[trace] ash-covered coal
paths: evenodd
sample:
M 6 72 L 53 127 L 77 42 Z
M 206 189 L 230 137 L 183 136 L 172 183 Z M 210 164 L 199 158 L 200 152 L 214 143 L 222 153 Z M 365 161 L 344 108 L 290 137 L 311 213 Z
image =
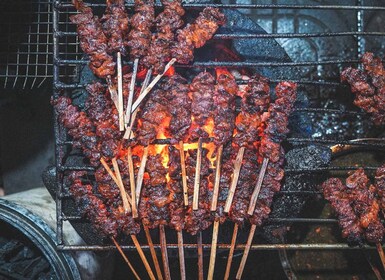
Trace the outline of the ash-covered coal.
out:
M 288 194 L 287 192 L 310 191 L 316 191 L 318 185 L 324 181 L 325 175 L 318 173 L 307 173 L 303 172 L 299 173 L 290 173 L 285 175 L 285 183 L 281 190 L 286 193 L 277 193 L 276 197 L 273 203 L 272 211 L 269 217 L 271 219 L 294 218 L 298 217 L 309 197 L 310 196 L 298 193 Z M 329 147 L 321 145 L 311 145 L 309 146 L 300 148 L 296 148 L 288 152 L 286 156 L 287 166 L 286 164 L 286 169 L 300 169 L 324 167 L 328 166 L 331 160 L 331 151 Z M 284 223 L 267 223 L 261 230 L 262 236 L 271 243 L 282 243 L 290 224 Z

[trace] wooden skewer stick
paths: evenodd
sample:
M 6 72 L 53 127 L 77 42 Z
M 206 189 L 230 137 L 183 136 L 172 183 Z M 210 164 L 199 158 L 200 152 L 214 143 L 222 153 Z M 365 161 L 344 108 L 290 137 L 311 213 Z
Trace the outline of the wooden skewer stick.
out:
M 129 173 L 130 181 L 131 194 L 132 202 L 133 202 L 131 206 L 132 210 L 132 214 L 133 218 L 137 218 L 138 217 L 137 206 L 136 191 L 135 184 L 135 180 L 134 167 L 133 163 L 131 147 L 129 147 L 127 156 Z
M 200 231 L 197 236 L 198 255 L 198 278 L 199 280 L 203 280 L 204 278 L 203 258 L 203 254 L 202 237 L 202 232 Z
M 372 262 L 370 258 L 365 251 L 365 249 L 361 248 L 361 253 L 363 254 L 371 268 L 377 279 L 378 280 L 383 280 L 383 279 L 379 270 Z
M 126 139 L 130 139 L 134 136 L 133 135 L 132 129 L 136 119 L 137 114 L 139 110 L 137 107 L 133 113 L 132 112 L 130 124 L 126 130 L 123 138 Z M 151 77 L 151 70 L 148 70 L 144 81 L 142 87 L 140 94 L 141 95 L 146 87 L 148 86 L 149 81 Z
M 160 234 L 161 252 L 165 277 L 168 280 L 172 279 L 171 278 L 170 270 L 169 265 L 167 249 L 167 244 L 165 232 L 164 225 L 160 225 L 159 228 Z
M 381 243 L 377 243 L 376 246 L 377 250 L 381 260 L 382 264 L 384 268 L 385 271 L 385 254 Z
M 111 76 L 108 76 L 106 79 L 108 87 L 110 94 L 111 99 L 113 102 L 117 110 L 119 110 L 118 105 L 118 95 L 116 89 L 113 85 L 111 80 Z
M 261 188 L 265 174 L 269 161 L 269 159 L 268 158 L 264 158 L 263 161 L 262 166 L 260 170 L 258 178 L 257 183 L 253 192 L 250 200 L 250 204 L 247 212 L 249 215 L 253 215 L 256 204 Z
M 150 81 L 150 79 L 152 75 L 152 69 L 149 69 L 146 74 L 144 81 L 143 81 L 141 89 L 140 94 L 142 94 L 146 88 L 147 88 Z
M 186 280 L 185 260 L 184 254 L 183 239 L 183 232 L 181 231 L 177 231 L 178 247 L 179 262 L 180 266 L 181 280 Z
M 182 180 L 183 190 L 184 204 L 187 208 L 188 204 L 188 192 L 187 177 L 185 159 L 184 149 L 184 145 L 183 141 L 180 141 L 179 143 L 179 147 L 181 166 Z
M 131 238 L 136 248 L 143 263 L 149 276 L 151 280 L 155 280 L 156 279 L 149 264 L 145 255 L 137 239 L 136 235 L 131 235 Z
M 118 180 L 116 176 L 107 164 L 103 158 L 101 158 L 100 161 L 117 186 L 118 186 L 121 196 L 123 203 L 123 208 L 124 208 L 126 213 L 130 213 L 131 211 L 130 203 L 131 205 L 132 203 L 131 197 L 125 192 L 124 186 L 122 186 L 122 183 Z
M 127 104 L 125 116 L 125 125 L 131 124 L 130 123 L 131 115 L 131 111 L 133 100 L 134 93 L 135 89 L 136 79 L 138 68 L 139 59 L 137 57 L 134 61 L 133 72 L 131 77 L 131 81 L 129 90 L 129 94 Z
M 157 274 L 158 280 L 163 280 L 163 277 L 158 260 L 154 246 L 149 229 L 148 228 L 148 227 L 143 224 L 143 226 L 148 244 L 150 249 L 150 251 L 155 268 Z
M 242 162 L 245 149 L 245 147 L 241 147 L 238 152 L 234 166 L 233 176 L 227 199 L 225 205 L 224 212 L 227 213 L 229 212 L 231 207 L 236 188 L 238 182 L 240 170 L 241 170 Z
M 198 210 L 199 208 L 199 199 L 200 179 L 201 168 L 202 154 L 202 138 L 199 138 L 198 143 L 197 158 L 196 162 L 195 175 L 194 187 L 193 198 L 193 204 L 192 209 L 194 210 Z
M 118 105 L 119 123 L 119 127 L 120 131 L 124 131 L 125 127 L 124 126 L 124 118 L 123 89 L 123 84 L 122 65 L 121 54 L 119 51 L 117 54 L 117 69 L 118 89 Z
M 174 58 L 170 60 L 170 61 L 165 67 L 164 71 L 162 74 L 158 74 L 149 85 L 138 98 L 135 102 L 132 107 L 132 112 L 139 106 L 142 101 L 152 89 L 155 85 L 164 75 L 168 70 L 176 61 L 176 59 Z
M 215 266 L 216 256 L 217 246 L 218 236 L 219 224 L 219 220 L 215 220 L 214 222 L 213 229 L 212 242 L 211 247 L 210 258 L 208 275 L 207 279 L 210 280 L 214 279 L 213 276 L 214 276 Z
M 133 273 L 136 279 L 139 280 L 141 279 L 130 262 L 120 246 L 115 239 L 116 238 L 111 237 L 112 240 L 119 252 L 129 267 Z
M 218 147 L 216 162 L 216 166 L 215 181 L 213 191 L 213 196 L 211 206 L 211 211 L 216 211 L 218 198 L 219 192 L 219 188 L 221 173 L 221 165 L 223 149 L 223 145 L 222 145 Z
M 252 225 L 250 231 L 248 238 L 243 255 L 241 261 L 238 271 L 236 275 L 236 280 L 240 280 L 241 279 L 248 256 L 250 249 L 254 236 L 256 228 L 256 225 Z
M 231 269 L 232 261 L 235 249 L 235 246 L 237 237 L 238 227 L 239 227 L 237 223 L 235 223 L 233 232 L 231 244 L 228 258 L 226 268 L 224 279 L 224 280 L 228 280 L 229 278 L 230 273 Z
M 148 152 L 149 148 L 147 145 L 146 147 L 144 147 L 143 155 L 141 161 L 137 177 L 136 186 L 136 203 L 138 207 L 139 205 L 141 191 L 143 183 L 143 179 L 145 171 L 146 164 L 148 156 Z
M 131 201 L 130 203 L 132 206 L 132 201 L 131 197 L 126 193 L 121 175 L 118 164 L 116 158 L 113 158 L 112 161 L 113 166 L 115 171 L 115 175 L 119 184 L 119 188 L 122 196 L 123 202 L 123 206 L 127 213 L 126 206 L 128 210 L 130 206 L 129 206 L 128 197 L 130 198 L 129 200 Z M 130 208 L 130 210 L 129 213 L 131 210 Z

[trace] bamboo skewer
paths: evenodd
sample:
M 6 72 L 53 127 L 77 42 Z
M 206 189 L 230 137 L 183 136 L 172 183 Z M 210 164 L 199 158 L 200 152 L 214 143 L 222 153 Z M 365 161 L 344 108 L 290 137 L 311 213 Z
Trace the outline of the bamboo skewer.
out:
M 200 179 L 201 168 L 202 154 L 202 138 L 199 138 L 198 143 L 197 158 L 196 163 L 195 174 L 194 189 L 193 198 L 193 202 L 192 209 L 194 210 L 198 210 L 199 208 L 199 199 Z
M 139 59 L 137 57 L 134 61 L 133 71 L 132 74 L 130 86 L 129 91 L 129 95 L 128 97 L 126 110 L 125 117 L 125 124 L 127 127 L 130 123 L 131 117 L 131 110 L 133 101 L 134 93 L 135 89 L 136 79 L 138 68 Z
M 132 206 L 132 200 L 130 196 L 126 193 L 121 175 L 118 164 L 116 158 L 113 158 L 112 161 L 113 166 L 115 171 L 115 175 L 119 184 L 119 188 L 122 195 L 123 204 L 124 208 L 126 211 L 127 213 L 126 207 L 131 211 L 128 200 L 128 197 L 130 197 L 130 203 Z
M 121 255 L 133 273 L 136 279 L 139 280 L 141 279 L 130 262 L 120 246 L 117 242 L 114 237 L 111 237 L 111 239 L 115 245 Z
M 215 220 L 217 221 L 214 221 L 213 231 L 211 248 L 210 257 L 209 268 L 207 280 L 212 280 L 214 275 L 215 267 L 216 256 L 217 246 L 218 236 L 219 224 L 219 220 Z
M 111 76 L 108 76 L 106 79 L 108 87 L 110 94 L 111 99 L 113 102 L 117 110 L 119 110 L 118 101 L 118 95 L 116 89 L 113 85 L 111 80 Z
M 186 280 L 185 260 L 184 254 L 183 239 L 183 232 L 181 231 L 177 231 L 178 247 L 179 262 L 180 266 L 181 280 Z
M 249 215 L 253 215 L 256 204 L 260 190 L 261 190 L 261 188 L 265 174 L 269 161 L 269 159 L 268 158 L 264 158 L 263 161 L 262 166 L 260 170 L 256 186 L 253 192 L 250 200 L 250 204 L 247 212 Z
M 123 138 L 126 139 L 131 139 L 133 136 L 132 129 L 136 119 L 137 114 L 139 110 L 139 108 L 136 108 L 132 114 L 131 117 L 130 124 L 127 128 L 126 130 Z M 140 94 L 141 95 L 146 87 L 148 86 L 149 81 L 151 77 L 151 70 L 149 70 L 146 75 L 145 79 L 143 82 L 142 88 Z
M 172 279 L 171 278 L 170 270 L 169 265 L 167 249 L 167 244 L 164 226 L 162 225 L 159 226 L 160 236 L 161 250 L 163 265 L 165 277 L 168 280 Z
M 238 271 L 236 275 L 236 279 L 239 280 L 241 279 L 248 256 L 252 242 L 252 240 L 253 240 L 256 228 L 256 225 L 253 224 L 251 227 L 247 242 L 245 247 L 243 255 L 241 261 Z
M 371 268 L 377 279 L 378 280 L 383 280 L 383 279 L 379 270 L 372 262 L 370 258 L 365 251 L 365 249 L 361 248 L 361 252 L 366 259 Z
M 132 212 L 131 211 L 130 203 L 131 205 L 132 203 L 131 197 L 125 192 L 125 190 L 123 184 L 117 178 L 117 177 L 110 168 L 107 164 L 103 158 L 101 158 L 100 161 L 117 186 L 118 186 L 121 196 L 123 203 L 123 208 L 124 208 L 126 213 Z
M 381 260 L 381 262 L 383 266 L 383 267 L 385 271 L 385 254 L 381 243 L 377 243 L 376 246 L 377 250 Z
M 118 89 L 118 104 L 119 124 L 119 129 L 120 131 L 124 131 L 124 118 L 123 89 L 123 84 L 122 67 L 122 63 L 121 54 L 119 51 L 117 54 L 117 69 Z
M 136 248 L 143 263 L 149 276 L 151 280 L 155 280 L 156 279 L 149 264 L 145 255 L 137 239 L 136 235 L 131 235 L 131 238 Z
M 179 145 L 180 158 L 181 164 L 182 182 L 183 188 L 184 206 L 188 207 L 188 190 L 187 179 L 186 168 L 185 159 L 184 148 L 184 144 L 182 140 L 181 142 L 180 140 Z
M 158 74 L 143 92 L 138 98 L 135 102 L 132 107 L 132 112 L 136 109 L 147 95 L 152 89 L 155 85 L 164 75 L 173 64 L 175 63 L 176 59 L 172 58 L 170 61 L 165 67 L 164 71 L 162 74 Z
M 238 227 L 239 227 L 237 223 L 235 223 L 232 237 L 230 249 L 225 272 L 224 280 L 228 280 L 229 278 L 230 273 L 231 269 L 232 261 L 234 253 L 237 236 L 238 231 Z
M 138 207 L 143 183 L 143 179 L 145 171 L 146 164 L 148 156 L 148 151 L 149 149 L 147 145 L 146 147 L 144 147 L 143 155 L 141 161 L 139 169 L 137 176 L 136 189 L 136 203 Z
M 227 213 L 229 212 L 232 204 L 232 202 L 235 192 L 239 177 L 239 174 L 241 169 L 243 157 L 245 149 L 245 147 L 241 147 L 238 152 L 234 166 L 233 176 L 227 199 L 225 205 L 224 212 Z
M 215 181 L 213 191 L 213 196 L 211 206 L 211 211 L 216 211 L 219 192 L 219 188 L 221 173 L 221 165 L 223 149 L 223 145 L 220 145 L 218 149 L 216 161 L 216 166 Z
M 154 246 L 148 227 L 143 224 L 143 226 L 148 244 L 150 249 L 150 251 L 155 268 L 157 274 L 158 280 L 163 280 L 163 277 L 158 260 Z
M 198 278 L 199 280 L 203 280 L 204 278 L 203 258 L 203 254 L 202 237 L 202 232 L 200 231 L 197 236 L 198 256 L 198 273 L 199 277 Z
M 131 194 L 132 202 L 131 209 L 132 207 L 132 214 L 133 218 L 137 218 L 138 217 L 137 204 L 136 194 L 135 181 L 134 167 L 133 163 L 131 147 L 128 148 L 127 158 L 128 162 L 128 166 L 130 181 Z

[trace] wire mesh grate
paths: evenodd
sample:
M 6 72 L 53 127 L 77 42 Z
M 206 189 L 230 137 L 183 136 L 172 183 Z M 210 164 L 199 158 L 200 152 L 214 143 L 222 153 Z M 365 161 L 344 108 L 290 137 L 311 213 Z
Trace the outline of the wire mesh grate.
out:
M 265 5 L 243 4 L 211 4 L 211 6 L 229 9 L 237 9 L 257 11 L 266 17 L 271 17 L 274 12 L 282 15 L 286 13 L 291 15 L 297 11 L 312 10 L 335 13 L 341 11 L 349 13 L 353 19 L 345 30 L 324 30 L 317 32 L 302 32 L 300 27 L 286 32 L 278 32 L 272 22 L 267 34 L 248 34 L 236 33 L 215 35 L 215 39 L 231 40 L 236 39 L 248 40 L 257 38 L 262 40 L 273 39 L 279 39 L 281 43 L 286 44 L 295 40 L 305 40 L 311 45 L 312 40 L 320 40 L 327 39 L 332 40 L 348 38 L 353 44 L 349 46 L 348 54 L 341 58 L 337 56 L 317 56 L 304 59 L 300 56 L 292 57 L 292 62 L 262 62 L 254 61 L 232 62 L 222 62 L 212 61 L 196 62 L 191 65 L 179 65 L 175 67 L 204 68 L 209 68 L 221 66 L 236 68 L 272 67 L 276 68 L 289 69 L 294 67 L 308 74 L 303 78 L 296 80 L 299 84 L 301 90 L 310 92 L 315 95 L 310 98 L 309 107 L 297 107 L 295 114 L 303 115 L 308 114 L 317 115 L 314 119 L 321 118 L 334 118 L 340 120 L 350 120 L 354 118 L 361 118 L 365 121 L 366 115 L 353 107 L 330 106 L 325 100 L 343 90 L 347 90 L 346 86 L 340 84 L 338 74 L 341 69 L 349 65 L 356 65 L 359 61 L 359 55 L 365 51 L 365 42 L 371 38 L 384 41 L 385 30 L 380 27 L 367 29 L 363 23 L 366 13 L 385 13 L 385 5 L 364 6 L 358 5 L 283 5 L 273 4 Z M 71 94 L 74 90 L 84 88 L 79 76 L 80 69 L 89 62 L 82 55 L 77 44 L 77 36 L 74 26 L 68 22 L 68 16 L 75 12 L 70 1 L 63 1 L 57 0 L 53 6 L 54 38 L 54 97 L 64 94 Z M 65 130 L 59 123 L 55 122 L 56 148 L 56 163 L 58 175 L 58 192 L 57 207 L 58 225 L 57 230 L 58 248 L 62 250 L 112 250 L 113 246 L 90 245 L 78 246 L 63 243 L 63 221 L 82 221 L 81 216 L 67 216 L 62 213 L 62 202 L 70 197 L 67 186 L 63 184 L 63 178 L 68 170 L 86 170 L 92 172 L 93 168 L 89 166 L 67 164 L 66 159 L 66 150 L 73 143 L 67 137 Z M 305 137 L 290 137 L 286 144 L 293 147 L 314 144 L 321 144 L 331 146 L 339 144 L 379 151 L 384 150 L 385 144 L 381 143 L 382 139 L 375 143 L 369 142 L 351 142 L 349 138 L 326 134 L 319 137 L 312 135 Z M 355 249 L 342 242 L 330 243 L 299 243 L 279 244 L 257 243 L 252 245 L 251 250 L 336 250 Z M 279 219 L 270 219 L 267 223 L 323 225 L 332 224 L 337 227 L 337 219 L 324 219 L 315 217 L 294 217 Z M 326 172 L 333 174 L 346 175 L 347 171 L 357 169 L 357 165 L 345 165 L 308 169 L 286 169 L 286 173 L 307 174 Z M 300 195 L 316 197 L 321 196 L 319 191 L 283 191 L 279 195 Z M 186 4 L 185 9 L 200 9 L 209 5 L 208 4 Z M 106 5 L 102 3 L 89 3 L 93 8 L 103 10 Z M 197 244 L 185 244 L 185 249 L 197 249 Z M 362 166 L 367 170 L 375 170 L 376 166 L 366 164 Z M 218 244 L 219 249 L 228 249 L 230 245 L 226 243 Z M 123 249 L 135 250 L 133 245 L 123 245 Z M 167 248 L 177 250 L 177 244 L 168 244 Z M 236 250 L 244 249 L 244 244 L 237 244 Z M 275 83 L 286 78 L 274 79 L 270 82 Z M 211 244 L 203 244 L 204 249 L 210 248 Z M 347 52 L 344 48 L 338 52 Z M 144 250 L 149 246 L 143 245 Z M 210 243 L 207 239 L 203 243 Z M 155 248 L 160 246 L 156 243 Z
M 40 87 L 49 80 L 52 81 L 52 49 L 52 5 L 50 0 L 36 0 L 32 1 L 24 0 L 18 0 L 16 1 L 5 1 L 0 4 L 1 11 L 0 22 L 1 33 L 0 37 L 2 44 L 0 44 L 0 82 L 1 86 L 7 89 L 11 89 L 15 88 L 22 89 L 31 89 Z

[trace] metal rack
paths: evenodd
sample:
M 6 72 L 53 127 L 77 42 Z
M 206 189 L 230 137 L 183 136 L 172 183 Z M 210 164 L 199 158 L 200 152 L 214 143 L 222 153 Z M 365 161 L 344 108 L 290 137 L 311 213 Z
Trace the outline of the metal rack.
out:
M 309 33 L 295 32 L 291 33 L 253 34 L 249 35 L 241 34 L 218 34 L 213 37 L 217 39 L 281 38 L 288 39 L 353 37 L 356 43 L 354 47 L 355 51 L 349 59 L 339 59 L 329 58 L 312 61 L 279 62 L 216 62 L 212 61 L 196 62 L 191 65 L 177 65 L 177 67 L 213 68 L 219 66 L 224 66 L 233 68 L 262 66 L 271 67 L 304 67 L 335 66 L 339 68 L 360 62 L 358 56 L 365 51 L 364 47 L 366 38 L 374 36 L 385 38 L 385 31 L 365 31 L 364 24 L 364 13 L 370 11 L 385 12 L 385 6 L 361 6 L 360 2 L 356 5 L 285 5 L 215 4 L 211 6 L 230 9 L 249 9 L 290 11 L 295 10 L 312 10 L 349 11 L 355 15 L 354 30 L 331 32 Z M 54 99 L 61 94 L 86 86 L 78 80 L 73 79 L 79 65 L 85 65 L 89 62 L 82 57 L 77 46 L 77 35 L 72 25 L 68 23 L 68 16 L 75 12 L 70 1 L 56 0 L 53 6 L 54 52 Z M 83 170 L 92 171 L 93 167 L 69 165 L 65 165 L 65 147 L 72 144 L 66 135 L 64 128 L 56 121 L 57 115 L 55 115 L 56 157 L 56 163 L 58 175 L 57 198 L 57 227 L 58 249 L 63 250 L 90 250 L 101 251 L 114 249 L 116 247 L 95 245 L 89 246 L 75 246 L 63 243 L 63 222 L 82 219 L 77 216 L 65 216 L 62 212 L 62 200 L 69 198 L 65 193 L 66 187 L 63 183 L 64 172 L 71 170 Z M 334 250 L 357 249 L 357 247 L 349 247 L 344 243 L 327 244 L 321 243 L 312 244 L 304 243 L 302 244 L 253 244 L 250 250 L 277 250 L 281 249 L 294 250 Z M 361 143 L 353 143 L 346 139 L 338 139 L 296 138 L 292 137 L 286 140 L 290 145 L 297 146 L 315 143 L 327 145 L 346 144 L 379 150 L 385 148 L 385 144 Z M 302 89 L 315 88 L 325 90 L 329 88 L 335 91 L 345 87 L 339 83 L 339 79 L 337 75 L 332 79 L 324 80 L 322 76 L 306 80 L 300 79 L 296 81 Z M 343 116 L 352 118 L 359 115 L 365 118 L 365 114 L 353 109 L 344 110 L 317 107 L 313 108 L 297 108 L 296 112 L 302 114 L 314 114 Z M 323 224 L 328 223 L 336 224 L 337 219 L 302 218 L 296 218 L 276 220 L 270 219 L 269 222 L 286 223 Z M 287 169 L 286 173 L 300 173 L 346 171 L 357 169 L 357 166 L 330 166 L 330 167 L 311 169 Z M 185 9 L 202 9 L 207 4 L 185 4 Z M 185 244 L 185 249 L 196 249 L 198 244 Z M 123 249 L 136 250 L 133 245 L 122 245 Z M 96 8 L 102 8 L 106 5 L 93 3 L 89 5 Z M 218 244 L 218 248 L 223 249 L 229 248 L 230 244 Z M 67 52 L 63 45 L 74 47 L 73 52 Z M 303 195 L 319 195 L 319 192 L 303 192 Z M 177 244 L 168 244 L 166 248 L 177 249 Z M 375 170 L 377 166 L 363 166 L 368 170 Z M 244 249 L 244 244 L 237 244 L 236 250 Z M 211 244 L 203 244 L 204 249 L 210 248 Z M 295 192 L 285 192 L 285 195 L 299 194 Z M 279 82 L 280 79 L 270 81 L 274 83 Z M 156 248 L 160 248 L 159 244 L 155 244 Z M 141 248 L 148 249 L 144 244 Z
M 48 80 L 52 79 L 52 8 L 51 1 L 47 0 L 35 0 L 31 1 L 25 0 L 18 0 L 14 1 L 6 1 L 0 4 L 0 25 L 1 33 L 0 37 L 1 41 L 0 48 L 0 86 L 6 89 L 28 89 L 39 88 Z

